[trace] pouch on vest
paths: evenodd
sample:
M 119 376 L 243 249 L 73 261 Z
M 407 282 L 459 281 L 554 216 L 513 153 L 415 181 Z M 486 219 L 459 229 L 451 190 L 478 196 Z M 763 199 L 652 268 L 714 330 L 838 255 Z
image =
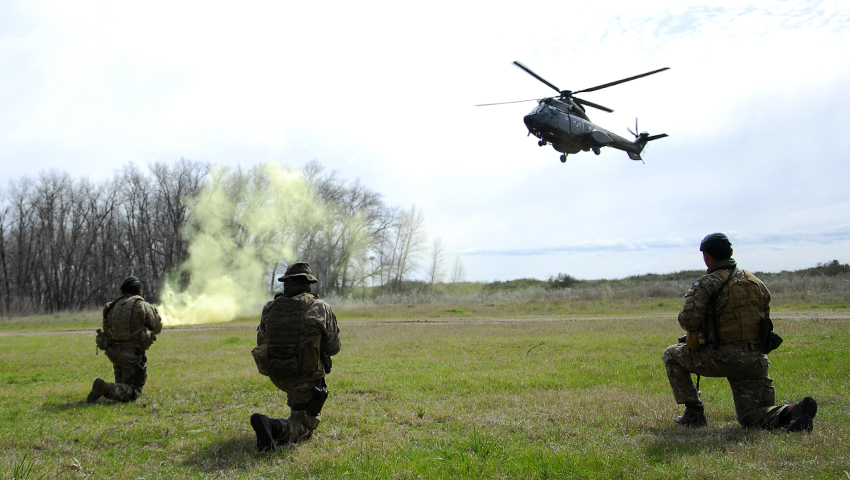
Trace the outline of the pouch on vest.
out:
M 295 355 L 295 349 L 290 345 L 270 345 L 268 350 L 270 359 L 268 366 L 269 375 L 278 378 L 291 378 L 300 376 L 301 372 L 299 366 L 297 357 Z
M 319 347 L 316 341 L 310 340 L 300 344 L 297 354 L 298 361 L 300 368 L 300 373 L 308 375 L 312 375 L 320 369 L 320 365 L 321 364 Z M 324 370 L 323 364 L 321 367 Z
M 763 351 L 766 354 L 778 348 L 782 344 L 783 340 L 779 334 L 775 332 L 770 332 L 768 335 L 768 339 L 766 343 L 766 346 Z
M 688 331 L 686 335 L 686 340 L 685 342 L 691 350 L 698 351 L 706 342 L 705 333 L 702 331 Z
M 762 353 L 767 354 L 779 347 L 783 340 L 780 335 L 773 331 L 773 322 L 769 319 L 763 319 L 763 320 L 760 326 L 760 349 Z
M 150 348 L 156 339 L 156 335 L 152 332 L 145 329 L 140 334 L 140 347 L 146 350 Z
M 268 352 L 269 346 L 268 344 L 263 344 L 254 348 L 251 352 L 257 367 L 259 373 L 265 376 L 269 376 L 269 356 Z

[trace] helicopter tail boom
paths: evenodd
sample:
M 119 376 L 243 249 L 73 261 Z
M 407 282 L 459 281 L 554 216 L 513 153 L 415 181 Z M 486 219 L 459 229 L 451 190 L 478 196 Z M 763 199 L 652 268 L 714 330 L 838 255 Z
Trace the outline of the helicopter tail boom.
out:
M 666 134 L 659 134 L 650 136 L 646 133 L 641 133 L 638 137 L 632 144 L 633 148 L 625 150 L 631 160 L 639 161 L 638 160 L 642 161 L 640 154 L 643 150 L 646 144 L 651 141 L 669 136 Z

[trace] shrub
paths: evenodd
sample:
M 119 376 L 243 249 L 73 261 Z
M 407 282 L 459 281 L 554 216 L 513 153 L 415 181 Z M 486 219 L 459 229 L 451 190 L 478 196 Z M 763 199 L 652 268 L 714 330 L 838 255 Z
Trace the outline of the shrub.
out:
M 548 281 L 550 288 L 568 288 L 577 285 L 580 281 L 574 277 L 567 274 L 559 273 L 556 277 L 550 276 Z

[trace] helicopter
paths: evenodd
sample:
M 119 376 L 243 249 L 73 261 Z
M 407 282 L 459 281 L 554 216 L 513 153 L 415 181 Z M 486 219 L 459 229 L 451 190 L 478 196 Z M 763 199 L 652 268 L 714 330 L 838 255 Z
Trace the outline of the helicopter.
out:
M 533 101 L 537 101 L 538 105 L 523 118 L 529 132 L 539 139 L 538 145 L 542 147 L 551 144 L 556 151 L 561 152 L 560 162 L 566 162 L 568 154 L 574 154 L 583 151 L 592 151 L 598 156 L 601 152 L 601 148 L 606 146 L 625 151 L 631 160 L 643 161 L 640 154 L 648 142 L 669 136 L 665 134 L 650 135 L 646 132 L 637 133 L 637 118 L 634 131 L 627 129 L 636 139 L 633 141 L 628 140 L 591 122 L 585 111 L 585 106 L 611 113 L 612 109 L 574 96 L 575 93 L 591 92 L 654 74 L 669 69 L 668 67 L 612 82 L 576 91 L 562 90 L 546 80 L 518 61 L 513 61 L 515 65 L 546 85 L 558 92 L 558 96 L 535 99 L 474 105 L 486 106 Z

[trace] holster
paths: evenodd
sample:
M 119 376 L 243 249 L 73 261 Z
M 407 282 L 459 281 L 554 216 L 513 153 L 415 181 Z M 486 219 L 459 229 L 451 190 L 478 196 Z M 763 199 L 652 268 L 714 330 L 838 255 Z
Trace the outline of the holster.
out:
M 322 379 L 321 386 L 317 386 L 313 388 L 313 397 L 312 401 L 304 403 L 292 405 L 291 409 L 294 411 L 302 410 L 311 415 L 316 417 L 320 413 L 329 393 L 327 389 L 324 379 Z
M 329 374 L 331 372 L 332 368 L 332 360 L 330 356 L 328 355 L 323 351 L 321 353 L 321 359 L 325 373 L 325 374 Z
M 773 322 L 769 319 L 762 319 L 760 327 L 760 351 L 765 354 L 767 354 L 779 347 L 783 341 L 783 340 L 779 334 L 773 331 Z

